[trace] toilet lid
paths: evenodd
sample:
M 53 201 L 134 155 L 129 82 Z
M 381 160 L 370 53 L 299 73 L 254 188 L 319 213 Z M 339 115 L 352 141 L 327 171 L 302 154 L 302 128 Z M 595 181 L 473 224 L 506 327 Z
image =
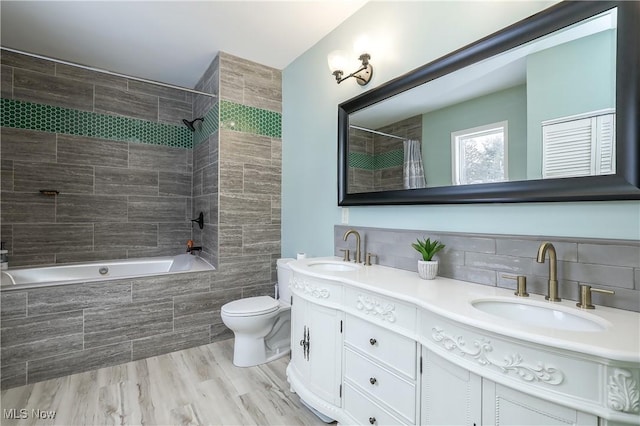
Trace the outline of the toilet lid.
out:
M 279 302 L 271 297 L 267 296 L 258 296 L 256 297 L 252 297 L 236 300 L 223 305 L 221 309 L 225 314 L 239 316 L 251 316 L 269 313 L 278 310 Z

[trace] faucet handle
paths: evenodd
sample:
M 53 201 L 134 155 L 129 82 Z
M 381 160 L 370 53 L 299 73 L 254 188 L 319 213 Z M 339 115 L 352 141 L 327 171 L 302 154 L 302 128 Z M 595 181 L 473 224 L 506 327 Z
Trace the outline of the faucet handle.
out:
M 348 249 L 341 249 L 338 251 L 344 252 L 343 261 L 348 262 L 350 262 L 351 261 L 350 256 L 350 250 Z
M 372 257 L 375 257 L 377 260 L 378 256 L 376 254 L 369 252 L 366 255 L 365 266 L 370 266 L 372 265 L 371 260 Z
M 517 281 L 517 285 L 516 292 L 514 292 L 515 295 L 519 297 L 529 297 L 529 293 L 527 293 L 526 288 L 526 276 L 518 275 L 518 276 L 503 274 L 502 277 L 506 279 L 512 279 Z
M 583 284 L 579 286 L 580 290 L 579 295 L 579 302 L 575 305 L 582 309 L 595 309 L 595 307 L 592 303 L 592 292 L 596 292 L 604 294 L 615 294 L 614 291 L 596 288 L 593 288 L 589 285 L 585 285 Z

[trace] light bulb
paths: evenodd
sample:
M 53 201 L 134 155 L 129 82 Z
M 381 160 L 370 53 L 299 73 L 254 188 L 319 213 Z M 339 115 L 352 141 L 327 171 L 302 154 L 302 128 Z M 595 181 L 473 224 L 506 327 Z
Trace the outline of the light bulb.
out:
M 344 71 L 346 67 L 347 61 L 347 57 L 344 51 L 337 50 L 332 52 L 328 55 L 328 65 L 331 72 L 338 71 Z
M 365 53 L 371 54 L 372 44 L 370 38 L 366 35 L 360 35 L 355 41 L 353 46 L 354 52 L 357 57 Z

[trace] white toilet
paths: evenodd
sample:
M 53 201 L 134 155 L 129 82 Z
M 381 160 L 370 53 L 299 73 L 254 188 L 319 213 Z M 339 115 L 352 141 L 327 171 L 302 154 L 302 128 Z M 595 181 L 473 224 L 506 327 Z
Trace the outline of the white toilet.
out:
M 269 296 L 262 296 L 245 298 L 229 302 L 221 307 L 221 316 L 224 324 L 235 333 L 233 364 L 239 367 L 246 367 L 258 365 L 274 360 L 290 353 L 290 308 L 291 293 L 289 287 L 291 272 L 288 263 L 295 259 L 277 259 L 277 272 L 276 299 Z

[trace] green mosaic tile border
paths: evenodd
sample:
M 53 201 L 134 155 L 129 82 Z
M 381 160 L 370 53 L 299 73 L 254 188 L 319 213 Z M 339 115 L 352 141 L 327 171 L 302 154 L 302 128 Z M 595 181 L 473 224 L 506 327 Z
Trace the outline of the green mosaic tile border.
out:
M 282 138 L 282 117 L 280 113 L 272 111 L 239 104 L 224 100 L 220 100 L 220 128 L 230 130 L 249 133 L 276 138 Z
M 361 169 L 366 170 L 374 170 L 374 156 L 369 154 L 362 153 L 356 152 L 349 152 L 349 167 Z
M 193 135 L 191 131 L 183 126 L 159 123 L 125 117 L 102 114 L 47 105 L 2 98 L 0 106 L 0 126 L 91 137 L 113 140 L 135 142 L 185 148 L 193 148 Z
M 349 167 L 356 168 L 367 170 L 377 170 L 394 167 L 402 166 L 404 159 L 404 150 L 395 150 L 393 151 L 389 151 L 385 153 L 374 155 L 355 152 L 349 152 Z
M 379 154 L 374 155 L 374 169 L 376 170 L 394 167 L 398 166 L 402 166 L 404 161 L 404 150 L 395 150 Z
M 215 102 L 211 108 L 206 114 L 202 123 L 196 123 L 196 130 L 193 135 L 193 145 L 195 146 L 206 140 L 209 136 L 217 131 L 219 127 L 219 103 Z

